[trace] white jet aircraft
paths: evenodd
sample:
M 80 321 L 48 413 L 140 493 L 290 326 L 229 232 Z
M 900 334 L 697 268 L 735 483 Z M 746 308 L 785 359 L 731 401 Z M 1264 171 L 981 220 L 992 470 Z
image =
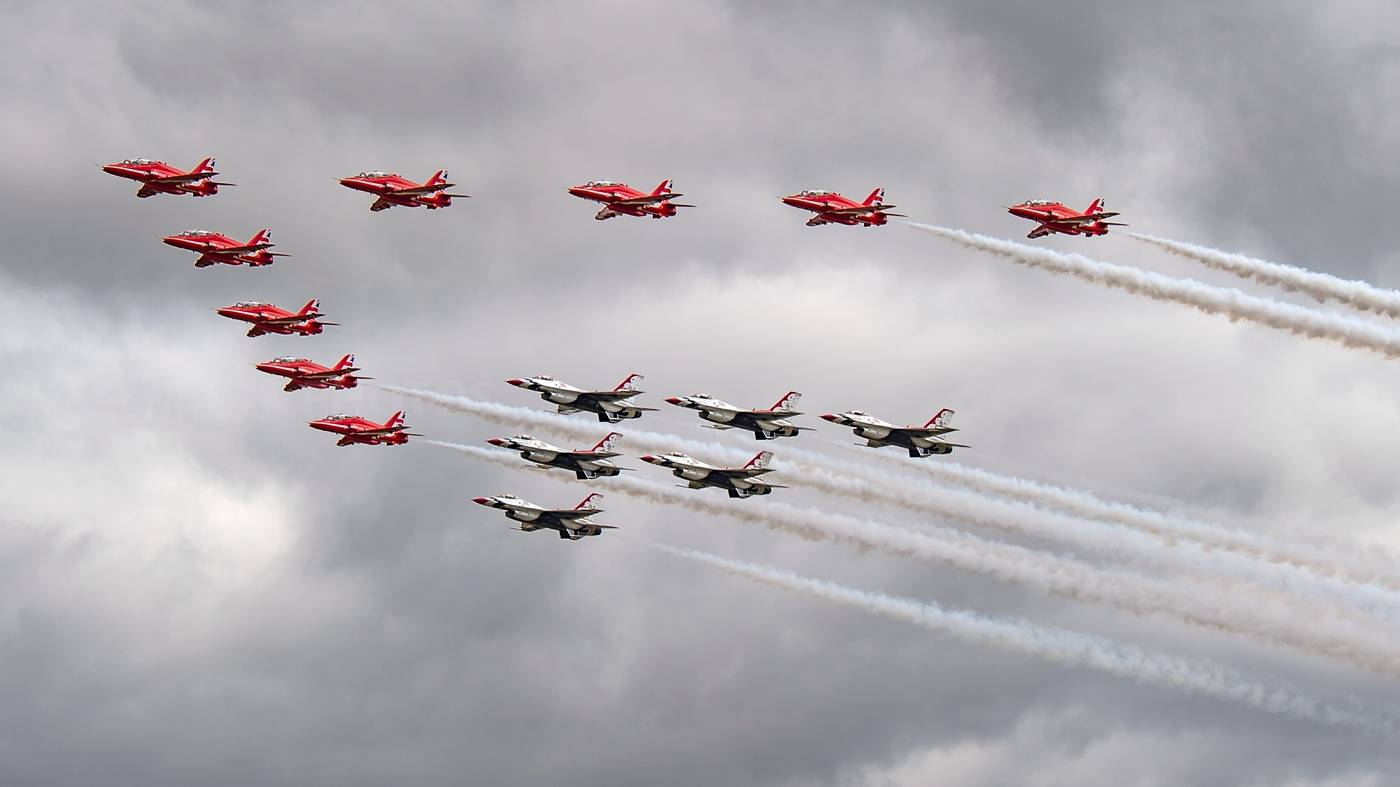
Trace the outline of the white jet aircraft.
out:
M 772 452 L 764 451 L 757 454 L 741 468 L 722 468 L 713 466 L 682 453 L 675 452 L 657 455 L 641 456 L 643 461 L 669 469 L 677 477 L 687 481 L 687 488 L 698 489 L 709 487 L 725 489 L 731 498 L 745 498 L 755 495 L 768 495 L 775 488 L 787 488 L 782 486 L 763 482 L 757 477 L 773 471 L 768 466 L 773 456 Z
M 781 437 L 793 437 L 807 428 L 795 426 L 785 419 L 802 414 L 794 409 L 803 395 L 799 391 L 790 391 L 769 409 L 744 409 L 705 394 L 698 394 L 682 397 L 668 397 L 665 401 L 674 405 L 699 411 L 699 418 L 711 422 L 706 425 L 716 429 L 728 429 L 735 428 L 752 431 L 758 440 L 766 440 Z
M 508 518 L 520 523 L 517 529 L 526 533 L 544 529 L 557 530 L 561 539 L 578 540 L 586 536 L 599 536 L 603 529 L 617 529 L 616 527 L 594 523 L 587 518 L 602 511 L 593 505 L 603 497 L 598 493 L 591 494 L 573 509 L 548 509 L 510 494 L 503 493 L 492 497 L 478 497 L 473 499 L 474 503 L 505 511 Z
M 966 448 L 970 446 L 943 441 L 939 436 L 958 430 L 947 425 L 955 411 L 946 408 L 941 410 L 923 426 L 897 426 L 858 410 L 852 410 L 836 414 L 822 414 L 821 419 L 852 428 L 856 436 L 865 438 L 867 447 L 897 446 L 906 449 L 913 458 L 950 454 L 954 448 Z
M 573 471 L 579 480 L 590 480 L 602 476 L 610 477 L 619 475 L 624 468 L 620 468 L 608 460 L 621 454 L 612 450 L 621 437 L 621 433 L 611 432 L 591 449 L 564 449 L 525 434 L 504 438 L 493 438 L 486 441 L 490 444 L 520 452 L 521 457 L 545 468 L 558 468 Z
M 545 401 L 556 404 L 558 413 L 567 414 L 583 411 L 595 413 L 600 422 L 615 423 L 620 420 L 640 418 L 643 412 L 656 410 L 635 404 L 630 398 L 643 392 L 634 387 L 644 378 L 641 374 L 632 373 L 612 391 L 586 391 L 546 375 L 540 375 L 528 378 L 513 378 L 506 381 L 510 384 L 528 390 L 539 392 Z

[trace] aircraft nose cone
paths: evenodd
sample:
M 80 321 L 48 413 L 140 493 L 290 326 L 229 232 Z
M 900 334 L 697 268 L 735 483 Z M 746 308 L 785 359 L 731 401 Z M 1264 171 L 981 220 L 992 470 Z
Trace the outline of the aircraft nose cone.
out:
M 659 461 L 657 457 L 653 455 L 644 455 L 639 458 L 643 461 L 648 463 L 655 464 Z
M 665 401 L 673 405 L 679 405 L 683 404 L 684 398 L 672 396 L 674 397 L 667 397 Z
M 525 380 L 518 378 L 512 378 L 505 381 L 509 384 L 518 387 L 525 385 Z
M 506 440 L 499 438 L 492 438 L 485 441 L 489 444 L 500 447 L 506 445 Z
M 488 505 L 489 501 L 489 498 L 483 497 L 473 497 L 473 502 L 480 505 Z
M 837 422 L 841 419 L 837 415 L 828 413 L 820 415 L 821 419 L 831 422 Z

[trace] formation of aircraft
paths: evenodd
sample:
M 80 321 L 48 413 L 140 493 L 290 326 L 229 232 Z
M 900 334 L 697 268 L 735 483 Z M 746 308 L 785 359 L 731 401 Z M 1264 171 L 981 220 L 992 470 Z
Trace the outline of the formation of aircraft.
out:
M 1120 222 L 1109 222 L 1104 220 L 1121 214 L 1114 212 L 1105 212 L 1103 198 L 1094 199 L 1086 210 L 1078 211 L 1059 202 L 1044 200 L 1031 200 L 1006 208 L 1012 215 L 1039 223 L 1026 237 L 1033 239 L 1056 233 L 1069 235 L 1100 236 L 1108 234 L 1110 226 L 1128 226 Z
M 697 410 L 700 418 L 708 422 L 707 426 L 716 429 L 740 429 L 752 432 L 757 440 L 766 440 L 782 437 L 793 437 L 806 428 L 794 425 L 785 419 L 802 414 L 794 410 L 802 395 L 799 391 L 790 391 L 768 409 L 745 409 L 704 394 L 668 397 L 665 401 L 671 404 L 689 409 Z
M 447 189 L 457 185 L 447 181 L 447 170 L 440 170 L 423 183 L 419 184 L 396 173 L 381 171 L 365 171 L 356 175 L 339 179 L 340 184 L 351 189 L 376 195 L 377 199 L 370 205 L 370 211 L 379 212 L 395 206 L 408 207 L 425 207 L 429 210 L 450 207 L 453 198 L 469 198 L 469 195 L 447 193 Z
M 510 494 L 503 493 L 495 496 L 473 498 L 473 502 L 483 506 L 503 510 L 508 518 L 518 523 L 517 529 L 526 533 L 544 529 L 555 529 L 561 539 L 578 540 L 584 537 L 600 535 L 603 529 L 617 529 L 613 526 L 595 523 L 588 518 L 603 511 L 594 505 L 604 496 L 593 492 L 572 509 L 548 509 Z
M 354 365 L 355 361 L 353 354 L 346 354 L 333 366 L 327 367 L 301 357 L 282 356 L 254 365 L 258 370 L 270 374 L 289 378 L 283 391 L 292 392 L 305 388 L 343 390 L 357 387 L 359 381 L 372 378 L 354 375 L 361 370 Z
M 679 452 L 642 456 L 640 460 L 671 470 L 673 475 L 687 482 L 686 487 L 693 489 L 711 487 L 726 490 L 730 498 L 745 498 L 750 496 L 770 494 L 774 488 L 785 488 L 780 485 L 765 483 L 759 477 L 773 471 L 769 466 L 773 456 L 772 452 L 762 451 L 740 468 L 717 467 Z
M 782 202 L 793 207 L 809 211 L 815 214 L 807 222 L 807 226 L 817 226 L 832 223 L 851 225 L 876 226 L 886 224 L 889 216 L 904 217 L 904 215 L 888 212 L 896 206 L 883 204 L 884 188 L 876 187 L 864 201 L 859 203 L 834 191 L 822 189 L 806 190 L 781 198 Z
M 615 423 L 621 420 L 641 418 L 642 413 L 656 409 L 640 406 L 630 400 L 642 392 L 635 387 L 644 379 L 641 374 L 632 373 L 612 390 L 592 391 L 581 389 L 547 375 L 539 375 L 527 378 L 513 378 L 505 381 L 511 385 L 528 390 L 539 392 L 543 400 L 557 405 L 557 413 L 566 414 L 584 411 L 594 413 L 600 422 Z
M 220 186 L 233 186 L 233 183 L 217 182 L 212 179 L 219 174 L 215 169 L 215 160 L 208 157 L 187 172 L 162 161 L 143 158 L 135 158 L 101 166 L 102 170 L 110 174 L 140 182 L 142 186 L 135 195 L 140 198 L 147 198 L 159 194 L 187 194 L 199 197 L 217 194 Z
M 319 312 L 319 300 L 311 299 L 299 311 L 291 312 L 271 304 L 254 301 L 242 301 L 229 306 L 217 308 L 216 312 L 222 316 L 252 324 L 247 335 L 252 338 L 268 334 L 290 335 L 295 334 L 305 336 L 321 334 L 325 326 L 337 324 L 318 320 L 324 315 Z
M 162 240 L 165 244 L 200 254 L 194 264 L 197 269 L 217 264 L 240 265 L 246 264 L 252 267 L 270 266 L 276 257 L 287 257 L 291 255 L 266 251 L 276 245 L 270 242 L 270 229 L 261 230 L 245 243 L 237 241 L 223 234 L 207 230 L 191 229 L 176 235 L 166 236 Z
M 948 425 L 955 411 L 946 408 L 941 410 L 923 426 L 899 426 L 869 415 L 863 411 L 853 410 L 835 414 L 824 414 L 820 416 L 824 420 L 852 428 L 856 436 L 866 439 L 865 447 L 896 446 L 907 450 L 911 458 L 951 454 L 954 448 L 966 448 L 970 446 L 943 441 L 940 436 L 958 430 Z
M 644 193 L 622 182 L 600 180 L 565 188 L 571 195 L 603 204 L 603 206 L 595 216 L 595 220 L 605 220 L 620 215 L 643 217 L 649 216 L 656 219 L 674 216 L 680 207 L 696 207 L 688 204 L 674 203 L 669 200 L 684 196 L 672 190 L 672 180 L 663 180 L 651 193 Z
M 489 444 L 519 452 L 522 458 L 544 468 L 559 468 L 573 472 L 578 480 L 589 480 L 602 476 L 607 477 L 618 476 L 623 469 L 613 464 L 610 460 L 621 455 L 613 450 L 623 435 L 612 431 L 590 449 L 564 449 L 526 434 L 517 435 L 509 438 L 493 438 L 486 440 Z
M 381 424 L 357 415 L 343 414 L 330 415 L 308 422 L 311 428 L 342 436 L 335 445 L 343 447 L 356 444 L 375 445 L 402 445 L 407 443 L 410 436 L 422 436 L 408 431 L 404 421 L 405 415 L 403 411 L 398 411 Z

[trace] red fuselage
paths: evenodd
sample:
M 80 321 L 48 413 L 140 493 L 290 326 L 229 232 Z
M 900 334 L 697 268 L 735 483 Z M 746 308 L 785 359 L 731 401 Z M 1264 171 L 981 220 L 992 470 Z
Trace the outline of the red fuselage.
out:
M 429 209 L 445 208 L 451 206 L 453 196 L 465 196 L 446 194 L 444 189 L 452 184 L 443 184 L 445 188 L 428 192 L 420 191 L 432 185 L 432 180 L 422 185 L 394 173 L 362 173 L 358 175 L 339 179 L 340 184 L 354 190 L 376 195 L 378 199 L 371 205 L 370 210 L 376 212 L 396 206 L 405 207 L 425 207 Z M 400 193 L 406 190 L 414 193 Z
M 216 182 L 211 179 L 218 174 L 212 167 L 212 160 L 207 160 L 188 172 L 172 166 L 164 162 L 142 159 L 135 159 L 101 166 L 103 171 L 113 175 L 137 181 L 143 184 L 137 193 L 138 197 L 145 198 L 159 194 L 189 194 L 197 197 L 217 194 L 220 185 L 234 185 Z
M 1102 220 L 1119 214 L 1101 213 L 1101 202 L 1096 200 L 1089 210 L 1082 211 L 1071 208 L 1061 203 L 1046 201 L 1031 201 L 1008 207 L 1008 213 L 1017 217 L 1037 222 L 1037 226 L 1026 237 L 1037 238 L 1056 233 L 1076 236 L 1080 235 L 1094 237 L 1108 234 L 1110 225 Z
M 171 246 L 200 254 L 194 266 L 201 268 L 217 264 L 260 266 L 272 265 L 277 255 L 267 252 L 274 244 L 259 241 L 261 234 L 245 244 L 220 233 L 191 231 L 162 238 L 162 242 Z M 238 252 L 226 252 L 230 249 L 238 249 Z
M 325 324 L 316 319 L 321 316 L 311 305 L 299 312 L 291 312 L 271 304 L 249 303 L 241 303 L 216 309 L 217 313 L 228 318 L 251 323 L 247 336 L 254 337 L 270 334 L 310 336 L 322 333 Z
M 817 226 L 830 223 L 837 223 L 852 226 L 878 226 L 887 224 L 887 216 L 878 209 L 879 205 L 870 205 L 870 211 L 858 210 L 867 206 L 834 192 L 818 192 L 810 191 L 795 194 L 780 198 L 784 204 L 816 214 L 807 222 L 807 226 Z
M 595 216 L 599 221 L 618 215 L 628 215 L 638 217 L 662 218 L 675 216 L 678 212 L 677 206 L 665 200 L 638 205 L 624 204 L 630 200 L 640 200 L 659 195 L 642 192 L 624 183 L 592 182 L 566 188 L 568 193 L 584 199 L 600 203 L 606 206 Z
M 409 434 L 406 426 L 402 424 L 401 416 L 396 415 L 383 424 L 358 416 L 330 416 L 307 423 L 311 428 L 341 436 L 337 446 L 346 446 L 355 444 L 376 445 L 403 445 L 408 442 Z
M 359 370 L 350 365 L 327 367 L 304 358 L 292 359 L 279 358 L 257 364 L 254 367 L 265 373 L 289 378 L 284 390 L 290 392 L 304 388 L 345 390 L 356 387 L 360 378 L 352 373 Z

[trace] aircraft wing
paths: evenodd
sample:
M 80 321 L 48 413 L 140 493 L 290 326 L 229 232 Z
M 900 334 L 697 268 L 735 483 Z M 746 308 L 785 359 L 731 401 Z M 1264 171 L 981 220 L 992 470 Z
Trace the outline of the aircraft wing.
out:
M 606 204 L 610 206 L 635 207 L 639 207 L 664 202 L 674 198 L 684 196 L 678 192 L 659 195 L 651 195 L 614 201 Z
M 732 479 L 747 479 L 756 477 L 773 471 L 773 468 L 718 468 L 710 470 L 711 474 L 723 476 Z
M 273 244 L 259 244 L 236 246 L 207 250 L 202 253 L 213 255 L 224 255 L 233 256 L 265 250 L 273 246 Z
M 899 432 L 909 436 L 922 437 L 937 437 L 941 435 L 953 432 L 958 430 L 957 428 L 945 427 L 903 427 L 891 430 L 893 432 Z
M 302 379 L 314 380 L 331 379 L 359 371 L 361 370 L 356 367 L 346 367 L 346 368 L 335 370 L 328 369 L 321 372 L 316 372 L 302 373 L 298 376 Z
M 286 317 L 266 318 L 260 318 L 258 322 L 275 325 L 292 325 L 314 319 L 318 318 L 323 315 L 317 313 L 310 314 L 292 315 Z
M 1058 217 L 1046 221 L 1045 223 L 1056 224 L 1066 224 L 1073 225 L 1089 223 L 1093 223 L 1103 219 L 1121 215 L 1117 212 L 1100 212 L 1102 213 L 1088 214 L 1078 216 Z
M 898 206 L 892 205 L 873 205 L 869 206 L 859 206 L 844 208 L 831 208 L 823 210 L 822 213 L 841 215 L 858 215 L 875 212 L 882 212 Z
M 587 508 L 581 509 L 573 509 L 548 511 L 547 513 L 555 517 L 565 523 L 582 519 L 595 514 L 601 513 L 601 509 Z
M 589 391 L 578 394 L 579 397 L 586 397 L 598 401 L 606 401 L 611 402 L 633 397 L 642 392 L 631 390 L 609 390 L 607 391 Z
M 397 196 L 422 196 L 445 190 L 456 185 L 451 183 L 439 183 L 441 184 L 426 185 L 393 190 L 387 193 Z
M 217 172 L 204 172 L 202 173 L 190 173 L 154 178 L 147 182 L 151 183 L 173 185 L 201 181 L 217 175 Z

